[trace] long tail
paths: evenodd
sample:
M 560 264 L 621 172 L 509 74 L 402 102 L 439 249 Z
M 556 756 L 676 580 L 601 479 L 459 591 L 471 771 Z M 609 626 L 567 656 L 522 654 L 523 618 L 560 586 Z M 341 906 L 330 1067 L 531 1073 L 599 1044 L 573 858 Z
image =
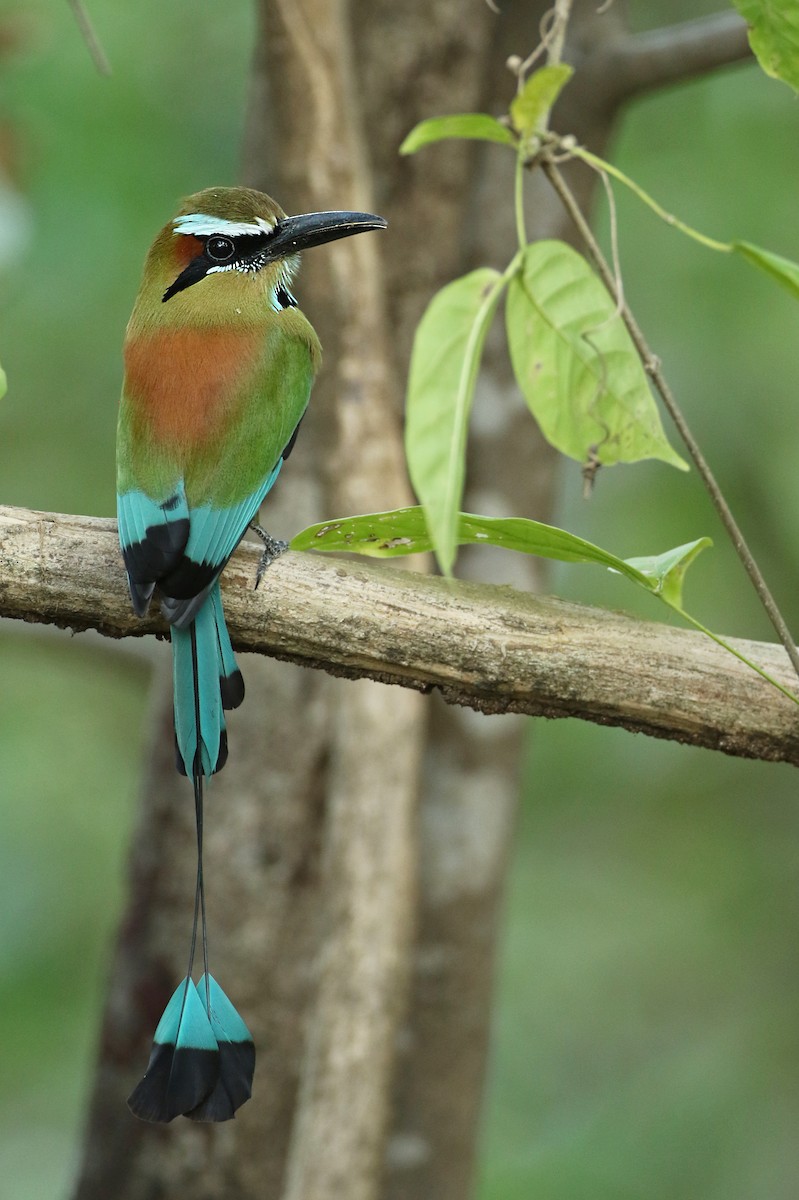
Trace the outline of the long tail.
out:
M 178 769 L 191 776 L 194 790 L 197 839 L 197 871 L 192 934 L 186 975 L 170 999 L 156 1029 L 152 1051 L 145 1075 L 127 1101 L 134 1115 L 149 1121 L 168 1122 L 180 1114 L 197 1121 L 228 1121 L 251 1093 L 256 1053 L 250 1033 L 236 1009 L 208 971 L 208 960 L 203 863 L 203 779 L 222 768 L 228 752 L 223 710 L 240 704 L 244 694 L 243 680 L 235 662 L 225 622 L 217 582 L 188 630 L 172 630 L 174 678 L 175 731 Z M 204 974 L 197 986 L 191 981 L 199 921 Z

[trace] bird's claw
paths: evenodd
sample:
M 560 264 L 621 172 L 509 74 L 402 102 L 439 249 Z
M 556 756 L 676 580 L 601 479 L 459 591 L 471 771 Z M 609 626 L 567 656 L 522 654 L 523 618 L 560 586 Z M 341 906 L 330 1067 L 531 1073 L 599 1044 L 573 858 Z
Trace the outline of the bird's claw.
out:
M 251 523 L 249 528 L 253 530 L 263 543 L 264 547 L 257 569 L 254 590 L 257 590 L 267 568 L 281 555 L 288 549 L 289 543 L 273 537 L 257 523 Z

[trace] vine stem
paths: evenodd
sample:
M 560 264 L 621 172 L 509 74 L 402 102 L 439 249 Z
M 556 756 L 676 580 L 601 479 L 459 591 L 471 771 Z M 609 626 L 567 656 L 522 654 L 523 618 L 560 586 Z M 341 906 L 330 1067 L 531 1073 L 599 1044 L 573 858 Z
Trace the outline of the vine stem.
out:
M 67 0 L 72 11 L 87 48 L 97 70 L 101 75 L 110 76 L 111 72 L 110 64 L 93 26 L 91 19 L 84 5 L 82 0 Z
M 733 244 L 720 241 L 703 234 L 664 209 L 660 204 L 633 180 L 612 164 L 605 161 L 582 147 L 575 146 L 570 150 L 574 156 L 581 159 L 598 171 L 603 171 L 617 179 L 632 191 L 644 203 L 663 220 L 697 242 L 709 248 L 720 252 L 731 253 L 734 248 Z
M 520 149 L 517 155 L 515 174 L 514 202 L 517 237 L 520 251 L 524 251 L 527 245 L 527 238 L 524 207 L 524 171 L 525 163 L 524 156 Z
M 556 65 L 561 62 L 568 24 L 573 0 L 555 0 L 553 11 L 554 15 L 547 47 L 547 65 Z
M 659 360 L 652 351 L 626 302 L 621 298 L 619 311 L 644 366 L 651 378 L 695 466 L 739 558 L 798 676 L 799 672 L 799 653 L 780 610 L 775 601 L 723 494 L 689 427 L 661 369 Z M 542 156 L 540 163 L 544 173 L 560 199 L 584 241 L 603 281 L 611 295 L 616 296 L 614 276 L 594 235 L 572 192 L 556 164 Z

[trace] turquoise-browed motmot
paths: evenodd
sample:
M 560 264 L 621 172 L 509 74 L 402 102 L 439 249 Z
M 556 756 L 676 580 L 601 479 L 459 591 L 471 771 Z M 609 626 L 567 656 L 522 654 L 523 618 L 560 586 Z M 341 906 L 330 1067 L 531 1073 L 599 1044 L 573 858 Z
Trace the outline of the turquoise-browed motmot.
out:
M 246 1024 L 208 971 L 202 857 L 203 779 L 221 769 L 228 754 L 224 711 L 239 706 L 245 693 L 223 616 L 219 575 L 257 513 L 293 446 L 320 359 L 319 340 L 290 293 L 302 249 L 386 225 L 377 215 L 353 212 L 327 212 L 288 217 L 270 197 L 246 188 L 211 188 L 189 197 L 152 243 L 127 331 L 124 350 L 125 374 L 119 417 L 117 451 L 119 536 L 135 612 L 143 617 L 157 588 L 161 610 L 170 625 L 173 658 L 175 739 L 178 769 L 193 779 L 199 860 L 188 971 L 167 1005 L 157 1028 L 147 1072 L 128 1100 L 133 1113 L 145 1120 L 168 1121 L 181 1114 L 199 1121 L 226 1121 L 250 1095 L 256 1053 Z M 203 976 L 196 985 L 191 978 L 199 917 L 202 932 Z

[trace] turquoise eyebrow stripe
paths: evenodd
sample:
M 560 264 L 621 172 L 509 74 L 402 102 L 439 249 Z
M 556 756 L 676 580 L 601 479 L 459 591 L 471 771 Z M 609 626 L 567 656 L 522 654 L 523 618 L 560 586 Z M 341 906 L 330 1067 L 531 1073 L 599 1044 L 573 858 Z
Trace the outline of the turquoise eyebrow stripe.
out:
M 175 219 L 173 223 L 173 227 L 176 234 L 207 236 L 215 234 L 226 234 L 233 237 L 237 236 L 256 235 L 268 233 L 274 229 L 274 225 L 261 218 L 257 218 L 254 222 L 235 221 L 200 213 L 195 213 L 182 216 Z

